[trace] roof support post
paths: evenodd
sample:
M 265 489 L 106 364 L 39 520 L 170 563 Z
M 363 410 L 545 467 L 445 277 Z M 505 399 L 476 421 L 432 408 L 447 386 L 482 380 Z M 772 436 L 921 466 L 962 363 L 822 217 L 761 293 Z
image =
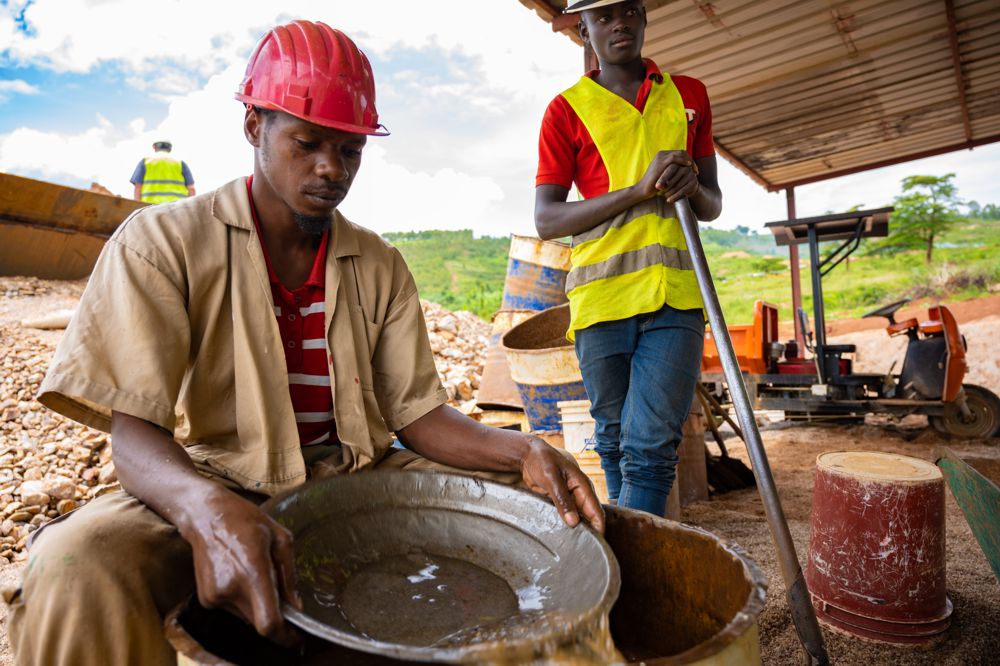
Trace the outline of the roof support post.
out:
M 805 335 L 797 314 L 802 305 L 799 253 L 798 244 L 792 243 L 789 247 L 789 267 L 791 275 L 792 305 L 792 315 L 794 326 L 794 336 L 797 342 L 800 357 L 805 355 Z M 787 216 L 790 221 L 796 219 L 796 206 L 794 188 L 790 187 L 785 190 L 786 194 Z

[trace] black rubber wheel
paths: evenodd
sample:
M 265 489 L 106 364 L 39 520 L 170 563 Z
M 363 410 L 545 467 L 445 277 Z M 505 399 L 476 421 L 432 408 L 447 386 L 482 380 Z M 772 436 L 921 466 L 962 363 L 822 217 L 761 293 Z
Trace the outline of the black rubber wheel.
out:
M 966 398 L 966 402 L 972 414 L 972 419 L 964 420 L 958 406 L 952 403 L 946 404 L 943 416 L 930 416 L 929 421 L 936 430 L 951 437 L 967 439 L 981 439 L 1000 436 L 1000 399 L 988 389 L 976 385 L 967 384 L 963 386 Z

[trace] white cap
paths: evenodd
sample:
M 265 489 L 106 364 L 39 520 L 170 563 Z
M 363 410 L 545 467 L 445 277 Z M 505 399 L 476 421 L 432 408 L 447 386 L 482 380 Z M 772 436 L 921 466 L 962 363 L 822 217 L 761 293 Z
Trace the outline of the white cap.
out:
M 576 2 L 572 2 L 564 11 L 564 13 L 574 13 L 609 5 L 626 1 L 624 0 L 577 0 Z

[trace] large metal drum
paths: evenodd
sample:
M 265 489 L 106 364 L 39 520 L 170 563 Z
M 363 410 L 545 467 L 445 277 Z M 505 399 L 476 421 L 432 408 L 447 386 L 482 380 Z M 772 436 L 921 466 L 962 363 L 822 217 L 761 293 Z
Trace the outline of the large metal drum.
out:
M 483 410 L 514 409 L 523 409 L 519 393 L 511 375 L 506 355 L 501 345 L 502 335 L 515 326 L 535 314 L 535 310 L 500 310 L 494 314 L 479 391 L 477 395 L 476 406 Z
M 574 348 L 565 336 L 569 325 L 569 304 L 564 304 L 540 312 L 514 327 L 502 337 L 502 344 L 506 352 L 512 378 L 518 389 L 522 404 L 533 431 L 556 431 L 562 428 L 557 402 L 587 399 L 587 397 Z
M 565 243 L 554 241 L 545 241 L 531 237 L 512 235 L 511 240 L 507 273 L 505 279 L 503 298 L 501 308 L 505 310 L 531 310 L 538 311 L 567 302 L 565 291 L 565 283 L 570 267 L 570 247 Z
M 766 580 L 756 564 L 739 548 L 725 543 L 709 532 L 633 510 L 606 505 L 607 522 L 606 539 L 620 564 L 621 590 L 610 616 L 612 638 L 629 663 L 657 666 L 691 665 L 706 666 L 751 666 L 761 664 L 757 620 L 765 602 Z M 167 620 L 167 636 L 177 650 L 180 666 L 284 663 L 293 666 L 317 664 L 398 664 L 409 663 L 309 642 L 301 655 L 276 652 L 247 626 L 236 620 L 220 621 L 221 612 L 194 610 L 186 606 L 174 612 Z M 519 661 L 505 661 L 501 655 L 495 663 L 511 664 Z
M 837 450 L 817 457 L 811 520 L 809 559 L 805 576 L 819 620 L 831 628 L 871 640 L 890 643 L 921 644 L 934 641 L 949 627 L 952 605 L 946 594 L 944 482 L 936 465 L 916 458 L 887 453 Z

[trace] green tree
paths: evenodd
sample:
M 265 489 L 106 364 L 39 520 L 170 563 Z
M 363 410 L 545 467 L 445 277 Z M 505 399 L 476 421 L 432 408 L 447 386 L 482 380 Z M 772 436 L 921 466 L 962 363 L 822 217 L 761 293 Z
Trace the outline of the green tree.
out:
M 996 204 L 990 203 L 983 207 L 980 214 L 983 219 L 994 220 L 1000 219 L 1000 207 Z
M 957 188 L 952 181 L 954 172 L 941 176 L 910 176 L 903 179 L 902 186 L 903 193 L 894 199 L 895 212 L 892 217 L 892 233 L 888 239 L 873 248 L 874 253 L 884 254 L 901 249 L 921 247 L 925 249 L 925 259 L 928 264 L 932 261 L 935 239 L 961 219 L 958 207 L 962 204 L 957 195 Z

